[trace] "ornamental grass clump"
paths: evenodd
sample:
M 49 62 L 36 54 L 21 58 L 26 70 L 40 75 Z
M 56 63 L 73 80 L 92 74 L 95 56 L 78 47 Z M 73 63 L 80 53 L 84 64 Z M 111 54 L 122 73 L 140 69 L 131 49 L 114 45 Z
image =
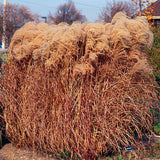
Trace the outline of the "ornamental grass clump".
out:
M 151 47 L 153 40 L 153 36 L 148 27 L 147 21 L 142 18 L 130 19 L 123 13 L 118 13 L 110 24 L 94 23 L 74 23 L 70 26 L 64 23 L 59 25 L 49 25 L 42 23 L 38 24 L 31 22 L 25 25 L 15 33 L 10 44 L 9 55 L 9 60 L 5 67 L 5 73 L 1 83 L 2 88 L 1 101 L 4 107 L 4 117 L 6 125 L 6 132 L 11 141 L 19 147 L 23 146 L 32 147 L 35 149 L 52 153 L 56 156 L 67 151 L 70 154 L 71 158 L 94 159 L 101 153 L 106 154 L 110 152 L 120 151 L 125 146 L 131 145 L 135 147 L 140 144 L 140 140 L 144 134 L 151 134 L 152 118 L 150 111 L 153 102 L 157 100 L 153 84 L 152 68 L 147 63 L 145 54 L 142 52 L 144 47 Z M 135 33 L 135 28 L 140 30 L 140 32 Z M 130 24 L 134 24 L 132 29 Z

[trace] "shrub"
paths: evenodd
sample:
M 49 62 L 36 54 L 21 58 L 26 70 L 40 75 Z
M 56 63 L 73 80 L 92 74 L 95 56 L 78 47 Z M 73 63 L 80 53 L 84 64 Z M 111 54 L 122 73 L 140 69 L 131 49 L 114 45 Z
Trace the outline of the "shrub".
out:
M 154 42 L 152 48 L 147 50 L 147 52 L 149 56 L 149 61 L 151 64 L 154 70 L 153 71 L 154 74 L 157 82 L 160 86 L 160 62 L 159 64 L 160 60 L 160 28 L 155 28 L 157 29 L 152 28 L 154 35 Z
M 5 107 L 4 111 L 7 136 L 18 146 L 24 146 L 33 147 L 39 150 L 53 153 L 56 155 L 69 153 L 72 158 L 92 159 L 97 157 L 101 153 L 106 154 L 111 151 L 114 152 L 119 151 L 125 146 L 131 145 L 136 148 L 143 134 L 151 134 L 152 118 L 150 111 L 153 101 L 157 103 L 157 98 L 152 84 L 154 80 L 151 67 L 147 63 L 145 54 L 141 52 L 144 46 L 152 46 L 153 37 L 148 27 L 145 19 L 138 18 L 135 20 L 131 20 L 126 17 L 124 13 L 119 13 L 113 19 L 111 23 L 106 25 L 97 23 L 93 24 L 83 24 L 75 23 L 70 26 L 63 24 L 56 26 L 49 26 L 45 24 L 39 24 L 29 23 L 15 33 L 10 46 L 9 61 L 5 68 L 5 75 L 2 81 L 2 90 L 1 101 Z

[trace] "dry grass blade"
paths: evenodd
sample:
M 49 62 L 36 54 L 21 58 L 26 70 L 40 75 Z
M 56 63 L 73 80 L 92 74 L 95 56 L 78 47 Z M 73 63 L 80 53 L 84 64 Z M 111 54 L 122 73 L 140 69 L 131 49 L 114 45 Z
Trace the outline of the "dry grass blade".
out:
M 152 34 L 147 26 L 146 21 L 141 19 L 131 20 L 122 13 L 116 15 L 111 24 L 106 25 L 97 23 L 93 24 L 83 24 L 75 23 L 70 26 L 65 24 L 57 25 L 50 25 L 30 23 L 27 24 L 15 33 L 10 46 L 9 61 L 5 68 L 5 73 L 1 83 L 2 88 L 1 101 L 5 107 L 4 111 L 7 136 L 18 146 L 26 146 L 46 152 L 51 152 L 56 155 L 68 152 L 73 159 L 78 157 L 84 159 L 94 159 L 102 152 L 106 154 L 111 151 L 113 152 L 120 151 L 123 147 L 128 145 L 137 146 L 143 134 L 151 134 L 152 118 L 150 111 L 153 101 L 156 103 L 157 98 L 152 84 L 154 80 L 149 74 L 152 74 L 152 70 L 147 63 L 145 56 L 141 51 L 143 45 L 148 46 L 152 45 Z M 140 26 L 141 35 L 133 30 Z M 130 28 L 131 25 L 136 28 Z

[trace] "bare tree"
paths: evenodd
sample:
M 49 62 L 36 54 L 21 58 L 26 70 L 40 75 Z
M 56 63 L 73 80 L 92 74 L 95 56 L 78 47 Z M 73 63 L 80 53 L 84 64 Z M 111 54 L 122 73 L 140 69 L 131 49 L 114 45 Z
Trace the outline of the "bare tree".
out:
M 7 5 L 6 12 L 6 39 L 8 44 L 9 44 L 13 35 L 16 30 L 22 26 L 27 22 L 32 21 L 39 21 L 39 15 L 35 14 L 32 14 L 30 10 L 24 6 L 14 5 L 8 3 Z M 2 17 L 3 13 L 3 4 L 0 4 L 0 39 L 2 39 L 2 34 L 3 16 Z
M 64 5 L 59 6 L 56 13 L 54 18 L 54 22 L 55 24 L 59 24 L 61 22 L 65 22 L 69 24 L 71 24 L 75 21 L 80 21 L 82 20 L 82 16 L 81 14 L 76 8 L 73 2 L 72 1 L 68 1 L 70 2 L 64 4 Z
M 55 19 L 51 12 L 50 11 L 47 17 L 47 23 L 49 24 L 53 24 L 54 23 L 54 19 Z
M 111 3 L 108 2 L 106 6 L 102 11 L 99 16 L 99 20 L 103 20 L 105 22 L 111 22 L 112 19 L 116 13 L 122 11 L 127 12 L 125 13 L 129 16 L 133 16 L 131 15 L 135 14 L 135 4 L 133 2 L 121 1 L 115 1 L 115 0 Z

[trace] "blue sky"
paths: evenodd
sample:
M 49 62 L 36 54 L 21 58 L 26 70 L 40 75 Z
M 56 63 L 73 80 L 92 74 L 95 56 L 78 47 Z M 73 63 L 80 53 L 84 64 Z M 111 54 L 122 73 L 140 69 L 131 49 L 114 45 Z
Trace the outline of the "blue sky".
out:
M 53 15 L 55 13 L 58 6 L 67 2 L 67 0 L 7 0 L 8 3 L 14 4 L 23 5 L 30 9 L 33 13 L 37 13 L 41 16 L 47 16 L 49 13 L 50 11 Z M 81 14 L 85 15 L 89 21 L 93 22 L 97 20 L 98 18 L 99 13 L 103 10 L 101 9 L 107 4 L 105 3 L 112 0 L 73 0 L 77 9 L 81 12 Z M 4 0 L 0 0 L 0 3 L 4 3 Z

